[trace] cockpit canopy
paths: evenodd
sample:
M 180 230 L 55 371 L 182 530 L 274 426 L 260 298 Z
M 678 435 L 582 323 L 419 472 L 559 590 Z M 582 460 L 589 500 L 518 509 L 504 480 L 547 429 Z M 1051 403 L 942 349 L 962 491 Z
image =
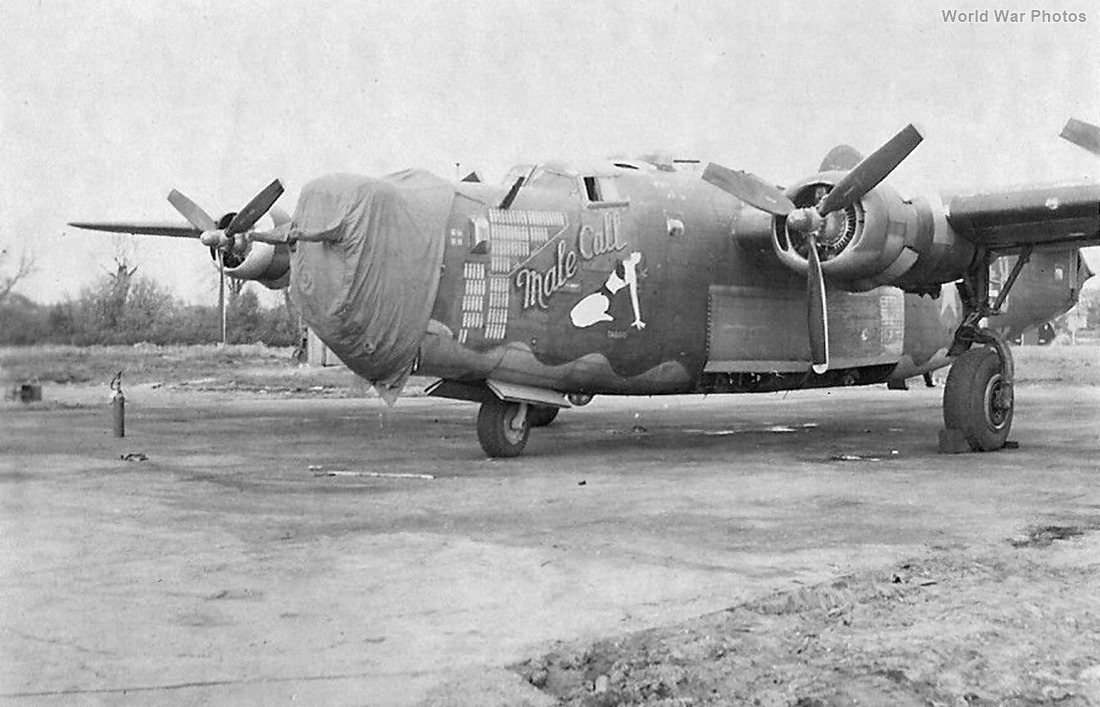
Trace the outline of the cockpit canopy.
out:
M 611 205 L 625 205 L 629 203 L 629 197 L 620 177 L 628 173 L 687 172 L 696 171 L 701 161 L 692 159 L 676 159 L 665 153 L 655 153 L 634 159 L 614 158 L 608 161 L 575 165 L 563 162 L 523 163 L 512 167 L 505 176 L 503 184 L 510 187 L 522 178 L 524 188 L 536 188 L 550 190 L 582 200 L 590 204 Z
M 524 188 L 538 188 L 552 190 L 586 200 L 591 203 L 626 203 L 627 199 L 620 184 L 619 176 L 626 169 L 638 170 L 643 167 L 635 165 L 609 163 L 579 168 L 558 162 L 550 162 L 539 164 L 523 164 L 513 167 L 506 175 L 504 183 L 510 186 L 519 178 L 523 178 Z

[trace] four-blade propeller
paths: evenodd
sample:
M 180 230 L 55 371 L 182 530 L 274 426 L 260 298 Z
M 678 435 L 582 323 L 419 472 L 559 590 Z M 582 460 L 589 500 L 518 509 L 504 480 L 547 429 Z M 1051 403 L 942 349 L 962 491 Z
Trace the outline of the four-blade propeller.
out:
M 825 373 L 829 365 L 827 308 L 818 239 L 839 225 L 836 219 L 825 219 L 829 214 L 844 209 L 858 201 L 892 172 L 924 139 L 917 128 L 910 124 L 848 171 L 816 205 L 798 208 L 784 191 L 751 173 L 736 171 L 712 163 L 704 170 L 703 179 L 752 206 L 778 217 L 786 217 L 786 228 L 805 235 L 807 247 L 808 326 L 812 367 L 816 373 Z

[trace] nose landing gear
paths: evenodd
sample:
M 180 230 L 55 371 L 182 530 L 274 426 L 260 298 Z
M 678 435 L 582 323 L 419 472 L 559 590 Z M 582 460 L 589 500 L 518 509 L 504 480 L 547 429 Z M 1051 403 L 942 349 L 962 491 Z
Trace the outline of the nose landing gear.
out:
M 482 403 L 478 413 L 477 428 L 479 442 L 486 456 L 502 458 L 520 456 L 526 445 L 531 427 L 530 404 L 523 402 L 508 402 L 492 397 Z

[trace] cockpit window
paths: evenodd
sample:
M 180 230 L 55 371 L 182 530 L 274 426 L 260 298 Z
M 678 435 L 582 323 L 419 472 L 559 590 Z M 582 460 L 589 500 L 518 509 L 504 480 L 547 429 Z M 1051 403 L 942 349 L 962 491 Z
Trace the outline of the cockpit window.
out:
M 590 202 L 612 202 L 621 203 L 626 201 L 625 197 L 619 191 L 617 178 L 608 176 L 585 176 L 583 180 L 587 197 Z
M 575 177 L 563 174 L 547 169 L 536 169 L 530 179 L 529 184 L 532 186 L 545 189 L 553 189 L 565 194 L 574 194 L 577 190 L 577 181 Z
M 585 176 L 568 166 L 555 163 L 521 164 L 512 168 L 504 179 L 504 184 L 510 188 L 518 179 L 523 178 L 523 187 L 533 187 L 550 190 L 586 201 L 590 208 L 624 206 L 628 205 L 628 196 L 622 192 L 620 185 L 621 181 L 617 174 L 603 171 Z
M 536 167 L 534 164 L 520 164 L 511 168 L 503 180 L 503 184 L 510 187 L 518 178 L 523 177 L 526 183 Z

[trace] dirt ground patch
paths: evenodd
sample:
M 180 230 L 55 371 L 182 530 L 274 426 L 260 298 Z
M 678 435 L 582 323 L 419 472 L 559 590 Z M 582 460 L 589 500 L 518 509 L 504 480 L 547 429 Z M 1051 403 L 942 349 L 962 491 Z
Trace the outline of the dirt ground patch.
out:
M 976 556 L 951 552 L 935 553 L 885 569 L 849 575 L 833 581 L 775 594 L 681 624 L 583 645 L 566 645 L 514 668 L 525 680 L 567 705 L 709 705 L 748 704 L 765 706 L 830 707 L 844 705 L 1013 705 L 1095 705 L 1100 698 L 1100 539 L 1093 532 L 1100 525 L 1091 518 L 1070 541 L 1047 540 L 1041 547 Z
M 1100 530 L 1100 518 L 1086 518 L 1072 524 L 1048 525 L 1043 525 L 1031 527 L 1021 536 L 1007 541 L 1014 547 L 1046 547 L 1057 541 L 1083 536 L 1087 533 Z

